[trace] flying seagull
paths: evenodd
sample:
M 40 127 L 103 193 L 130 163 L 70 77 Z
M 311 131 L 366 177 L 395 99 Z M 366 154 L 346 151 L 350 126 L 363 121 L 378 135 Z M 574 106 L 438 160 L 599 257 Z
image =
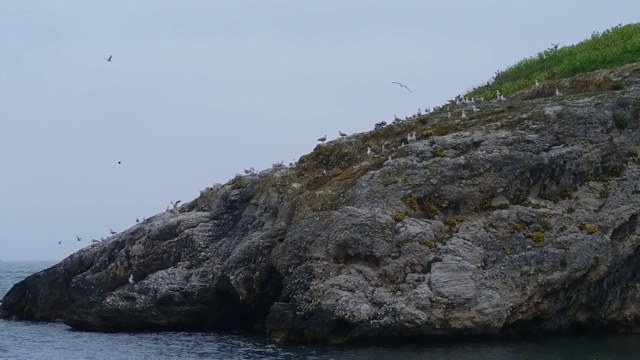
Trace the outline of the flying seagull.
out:
M 112 60 L 112 55 L 108 55 L 110 56 L 107 58 L 106 57 L 106 61 L 111 62 Z
M 408 91 L 412 93 L 412 92 L 408 87 L 401 83 L 397 82 L 393 82 L 391 83 L 397 84 L 402 88 L 406 88 Z
M 119 161 L 116 163 L 121 164 L 121 161 Z
M 82 238 L 78 236 L 76 236 L 78 242 L 81 241 Z

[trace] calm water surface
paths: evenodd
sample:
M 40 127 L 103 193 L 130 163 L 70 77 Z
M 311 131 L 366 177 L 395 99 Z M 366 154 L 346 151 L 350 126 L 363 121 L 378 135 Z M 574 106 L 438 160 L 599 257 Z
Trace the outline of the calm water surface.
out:
M 534 341 L 447 343 L 401 344 L 382 346 L 351 346 L 345 347 L 323 346 L 296 346 L 279 344 L 262 337 L 242 335 L 231 335 L 188 333 L 165 333 L 107 334 L 72 331 L 62 323 L 39 323 L 6 321 L 0 320 L 0 359 L 156 359 L 373 359 L 413 360 L 418 359 L 443 360 L 490 359 L 506 360 L 515 359 L 540 359 L 544 360 L 565 359 L 640 359 L 640 336 L 587 336 L 538 338 Z M 0 297 L 4 295 L 14 283 L 35 272 L 51 266 L 52 262 L 0 262 Z

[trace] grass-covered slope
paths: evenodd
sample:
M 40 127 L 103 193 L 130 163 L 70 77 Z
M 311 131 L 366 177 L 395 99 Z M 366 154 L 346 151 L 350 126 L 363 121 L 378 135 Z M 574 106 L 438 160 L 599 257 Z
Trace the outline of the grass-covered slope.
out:
M 581 73 L 591 72 L 596 70 L 616 67 L 640 61 L 640 23 L 623 26 L 619 25 L 600 33 L 595 31 L 590 38 L 574 45 L 557 48 L 553 46 L 531 57 L 524 59 L 503 71 L 497 71 L 493 82 L 485 86 L 480 87 L 469 93 L 466 97 L 477 96 L 482 96 L 486 99 L 495 99 L 497 89 L 506 96 L 532 85 L 537 81 L 540 82 L 571 77 Z

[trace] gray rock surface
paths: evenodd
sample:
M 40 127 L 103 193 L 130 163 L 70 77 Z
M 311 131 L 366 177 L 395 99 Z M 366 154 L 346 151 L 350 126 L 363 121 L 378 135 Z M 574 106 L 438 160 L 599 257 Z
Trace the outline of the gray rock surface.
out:
M 458 107 L 452 106 L 453 119 L 444 111 L 321 145 L 292 167 L 282 167 L 232 179 L 229 183 L 205 189 L 198 198 L 179 207 L 177 212 L 160 213 L 107 240 L 82 249 L 56 265 L 20 281 L 2 298 L 0 317 L 29 320 L 62 320 L 73 328 L 94 331 L 133 330 L 254 330 L 283 340 L 342 342 L 364 339 L 422 336 L 492 335 L 583 330 L 624 332 L 640 330 L 640 262 L 638 216 L 640 209 L 640 130 L 637 103 L 640 86 L 640 65 L 636 64 L 580 76 L 581 85 L 591 77 L 601 83 L 604 76 L 625 85 L 622 91 L 597 90 L 579 91 L 574 79 L 547 82 L 535 90 L 527 89 L 502 102 L 479 103 L 480 112 L 460 120 Z M 630 120 L 627 129 L 616 128 L 612 113 L 620 112 Z M 412 130 L 417 132 L 417 141 L 400 147 Z M 558 98 L 551 91 L 560 84 L 566 95 Z M 366 156 L 366 147 L 372 147 L 378 156 Z

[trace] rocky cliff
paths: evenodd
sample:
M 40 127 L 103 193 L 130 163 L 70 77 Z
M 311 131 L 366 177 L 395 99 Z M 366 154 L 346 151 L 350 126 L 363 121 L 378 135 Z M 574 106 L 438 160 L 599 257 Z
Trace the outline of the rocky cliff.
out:
M 199 197 L 171 212 L 159 214 L 103 242 L 86 247 L 56 265 L 20 281 L 3 297 L 0 312 L 2 318 L 33 320 L 62 320 L 72 328 L 92 331 L 145 330 L 255 330 L 283 340 L 345 342 L 351 340 L 419 336 L 493 335 L 586 330 L 624 332 L 640 330 L 640 262 L 638 216 L 640 209 L 640 101 L 640 64 L 543 83 L 512 95 L 506 101 L 478 102 L 474 105 L 450 105 L 432 113 L 324 144 L 301 158 L 297 164 L 235 178 L 227 184 L 204 189 Z M 415 132 L 417 140 L 408 142 L 407 135 Z M 556 87 L 564 94 L 555 97 Z

